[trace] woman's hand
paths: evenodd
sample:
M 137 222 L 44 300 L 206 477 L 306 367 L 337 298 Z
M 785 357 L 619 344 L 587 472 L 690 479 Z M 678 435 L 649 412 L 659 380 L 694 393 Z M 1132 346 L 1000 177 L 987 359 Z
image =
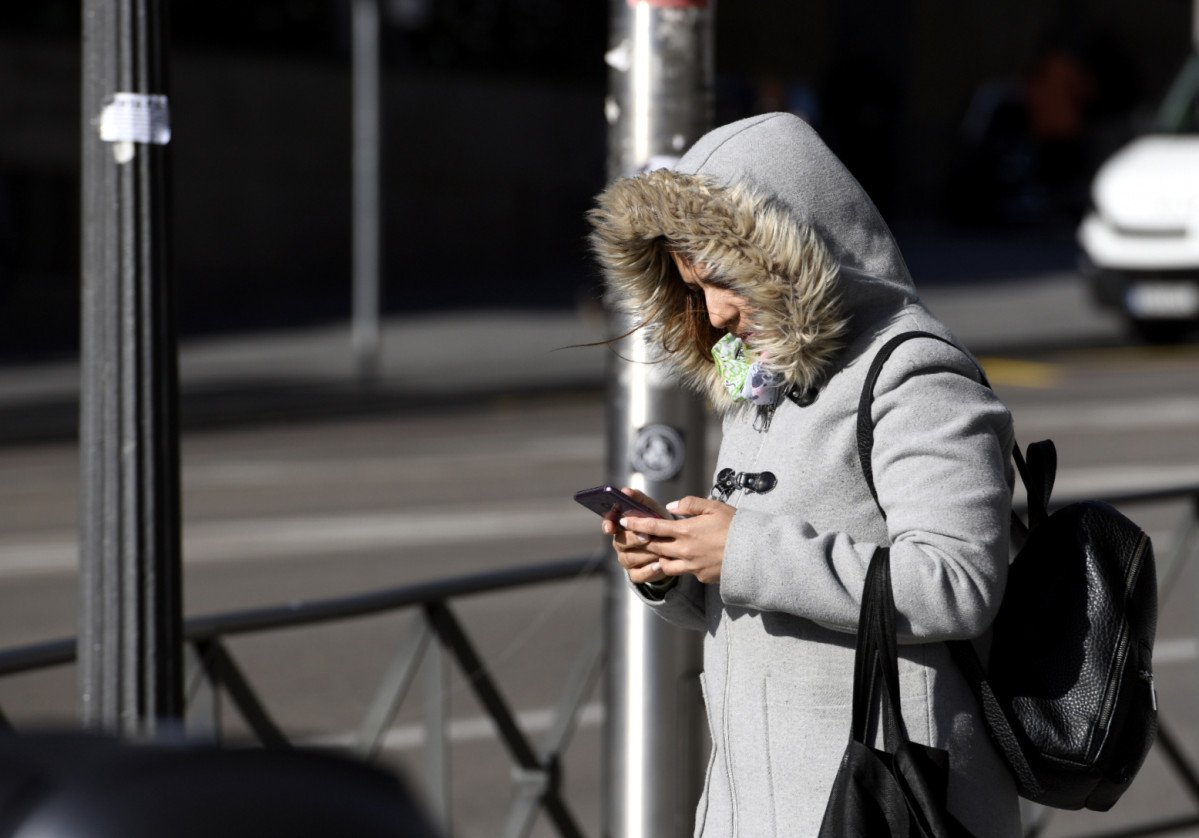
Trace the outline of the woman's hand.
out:
M 727 533 L 736 508 L 722 502 L 689 496 L 666 506 L 671 513 L 688 517 L 678 520 L 627 517 L 615 522 L 604 521 L 605 531 L 613 534 L 619 562 L 628 570 L 631 582 L 641 583 L 690 573 L 703 583 L 719 582 Z M 638 500 L 645 498 L 644 494 L 623 490 Z
M 622 516 L 618 510 L 605 515 L 601 527 L 604 534 L 613 536 L 613 545 L 619 562 L 628 572 L 630 580 L 636 584 L 652 581 L 662 581 L 666 576 L 658 569 L 648 567 L 658 562 L 658 556 L 646 550 L 647 539 L 642 539 L 617 523 Z M 665 507 L 639 490 L 623 487 L 622 492 L 666 518 L 670 518 L 671 514 Z

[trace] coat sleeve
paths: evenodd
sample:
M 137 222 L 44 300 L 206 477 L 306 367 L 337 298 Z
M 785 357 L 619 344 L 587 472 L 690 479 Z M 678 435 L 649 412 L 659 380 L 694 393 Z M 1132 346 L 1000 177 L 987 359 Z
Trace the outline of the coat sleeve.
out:
M 928 352 L 927 346 L 919 351 L 898 352 L 888 361 L 876 387 L 872 411 L 875 430 L 872 464 L 879 501 L 885 512 L 900 641 L 930 641 L 980 636 L 993 620 L 1005 587 L 1009 557 L 1012 435 L 1010 415 L 991 390 L 977 381 L 969 360 L 953 350 Z M 860 541 L 843 531 L 818 531 L 802 517 L 802 510 L 786 515 L 738 509 L 730 528 L 721 575 L 721 596 L 726 604 L 797 615 L 837 630 L 856 631 L 866 570 L 878 543 Z M 853 517 L 870 516 L 870 509 L 857 509 Z M 845 462 L 858 463 L 856 451 Z
M 692 576 L 674 577 L 678 581 L 664 593 L 656 593 L 651 586 L 639 585 L 632 586 L 640 598 L 659 616 L 671 623 L 687 629 L 706 630 L 705 609 L 705 586 Z

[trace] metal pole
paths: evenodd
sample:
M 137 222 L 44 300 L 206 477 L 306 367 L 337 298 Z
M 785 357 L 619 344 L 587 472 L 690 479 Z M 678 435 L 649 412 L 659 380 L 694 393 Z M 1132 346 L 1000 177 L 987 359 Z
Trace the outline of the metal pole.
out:
M 704 732 L 702 703 L 697 677 L 702 665 L 700 633 L 680 630 L 655 617 L 633 594 L 622 569 L 614 561 L 609 564 L 607 611 L 610 654 L 605 742 L 605 835 L 615 838 L 690 836 L 703 775 Z M 610 92 L 606 108 L 609 122 L 609 176 L 615 178 L 670 164 L 711 125 L 713 79 L 712 2 L 611 0 Z M 706 417 L 702 404 L 663 378 L 662 364 L 650 363 L 657 355 L 638 332 L 618 344 L 609 369 L 609 424 L 608 471 L 616 483 L 636 487 L 665 502 L 689 494 L 706 495 L 707 470 L 704 460 Z M 613 315 L 612 335 L 624 334 L 636 324 Z
M 81 285 L 82 307 L 80 452 L 81 460 L 80 586 L 78 702 L 82 725 L 142 739 L 181 719 L 183 678 L 176 341 L 172 289 L 166 258 L 166 143 L 169 139 L 169 114 L 166 93 L 163 5 L 160 0 L 83 0 Z
M 379 371 L 380 333 L 380 135 L 380 20 L 378 0 L 352 0 L 353 205 L 353 307 L 351 339 L 360 378 L 367 381 L 376 377 Z

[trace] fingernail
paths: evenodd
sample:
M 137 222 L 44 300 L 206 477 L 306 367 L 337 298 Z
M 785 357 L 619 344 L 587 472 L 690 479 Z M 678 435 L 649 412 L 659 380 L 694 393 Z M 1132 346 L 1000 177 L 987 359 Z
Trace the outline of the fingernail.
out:
M 627 528 L 628 520 L 627 518 L 621 518 L 619 521 L 619 525 L 623 528 Z
M 650 540 L 650 536 L 646 534 L 640 533 L 635 533 L 637 539 L 642 542 L 647 542 Z
M 678 507 L 680 501 L 672 501 L 666 504 L 666 509 L 673 511 Z
M 657 573 L 661 571 L 660 564 L 655 562 L 649 568 L 652 572 Z

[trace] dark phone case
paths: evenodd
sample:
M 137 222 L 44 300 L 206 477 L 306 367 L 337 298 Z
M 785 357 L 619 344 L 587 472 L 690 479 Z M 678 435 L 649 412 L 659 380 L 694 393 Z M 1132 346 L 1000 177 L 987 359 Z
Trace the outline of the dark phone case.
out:
M 602 516 L 606 516 L 618 505 L 625 515 L 660 518 L 661 516 L 648 508 L 638 503 L 612 486 L 608 485 L 576 492 L 574 496 L 575 500 L 584 506 Z

